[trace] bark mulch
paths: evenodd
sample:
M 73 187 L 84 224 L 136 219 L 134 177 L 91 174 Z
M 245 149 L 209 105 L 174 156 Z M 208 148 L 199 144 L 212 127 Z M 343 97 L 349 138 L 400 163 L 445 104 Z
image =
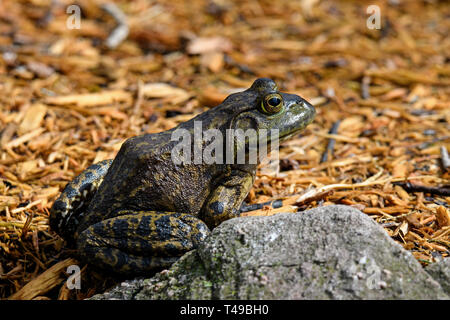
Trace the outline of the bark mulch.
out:
M 281 209 L 266 204 L 244 215 L 268 215 L 280 212 L 295 212 L 321 205 L 344 204 L 360 209 L 384 227 L 387 233 L 425 265 L 449 256 L 450 250 L 450 98 L 450 7 L 447 1 L 319 1 L 315 0 L 245 1 L 194 0 L 186 1 L 76 1 L 82 13 L 80 29 L 69 29 L 73 11 L 65 12 L 72 2 L 68 0 L 2 0 L 0 8 L 0 297 L 19 299 L 83 299 L 103 290 L 118 280 L 101 274 L 71 258 L 73 253 L 48 226 L 49 209 L 64 186 L 91 163 L 114 157 L 124 140 L 135 135 L 166 130 L 221 102 L 228 94 L 247 88 L 258 77 L 272 77 L 283 91 L 300 94 L 317 107 L 317 117 L 307 130 L 281 145 L 279 170 L 262 168 L 246 201 L 253 205 L 283 198 Z M 65 284 L 67 266 L 78 263 L 82 270 L 82 289 L 70 291 Z M 381 15 L 381 29 L 368 29 L 366 22 L 370 15 L 366 10 L 369 4 L 378 4 Z

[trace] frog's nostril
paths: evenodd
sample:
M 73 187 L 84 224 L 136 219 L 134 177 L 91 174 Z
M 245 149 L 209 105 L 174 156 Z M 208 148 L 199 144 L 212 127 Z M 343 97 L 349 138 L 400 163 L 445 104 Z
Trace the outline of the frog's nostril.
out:
M 301 99 L 298 104 L 302 106 L 304 109 L 306 114 L 310 121 L 311 121 L 315 118 L 316 112 L 316 111 L 313 105 L 306 101 L 307 100 Z
M 308 102 L 306 100 L 302 100 L 302 102 L 301 102 L 303 106 L 309 109 L 310 111 L 315 113 L 315 109 L 313 105 L 312 105 Z
M 310 105 L 311 106 L 306 100 L 302 99 L 299 100 L 298 101 L 297 99 L 296 104 L 304 108 L 310 109 Z

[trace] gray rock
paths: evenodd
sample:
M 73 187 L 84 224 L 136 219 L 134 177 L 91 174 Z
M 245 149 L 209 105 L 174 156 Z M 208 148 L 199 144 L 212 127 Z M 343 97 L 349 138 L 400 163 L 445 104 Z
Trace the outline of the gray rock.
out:
M 231 219 L 218 226 L 199 248 L 186 254 L 167 271 L 162 272 L 150 279 L 143 280 L 133 293 L 128 292 L 124 297 L 131 297 L 135 299 L 448 299 L 442 288 L 421 266 L 410 253 L 394 242 L 379 225 L 362 212 L 347 206 L 329 206 L 317 208 L 297 214 L 288 213 L 265 217 L 250 217 Z M 93 299 L 108 299 L 108 295 L 97 295 Z M 112 297 L 119 297 L 116 291 Z
M 426 267 L 425 270 L 427 272 L 438 282 L 439 282 L 442 288 L 443 288 L 447 295 L 450 295 L 450 258 L 446 258 L 442 260 L 442 261 L 434 263 Z
M 120 284 L 116 286 L 112 289 L 100 295 L 93 296 L 89 299 L 96 300 L 134 300 L 135 298 L 134 296 L 142 289 L 144 285 L 143 286 L 144 279 L 140 278 L 137 279 L 125 281 Z

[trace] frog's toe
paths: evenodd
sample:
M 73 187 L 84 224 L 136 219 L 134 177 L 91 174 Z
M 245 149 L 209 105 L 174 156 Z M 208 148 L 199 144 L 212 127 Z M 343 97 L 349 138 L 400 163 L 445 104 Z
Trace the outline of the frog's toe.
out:
M 198 243 L 199 244 L 204 241 L 206 237 L 210 234 L 210 231 L 206 224 L 201 220 L 194 216 L 187 214 L 179 214 L 181 215 L 180 220 L 188 225 L 191 229 L 191 233 L 190 237 L 194 247 L 198 247 Z

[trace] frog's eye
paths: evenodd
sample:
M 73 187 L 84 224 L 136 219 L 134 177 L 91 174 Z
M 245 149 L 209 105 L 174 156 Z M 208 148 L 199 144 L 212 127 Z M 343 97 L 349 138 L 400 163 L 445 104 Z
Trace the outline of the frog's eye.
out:
M 281 95 L 277 93 L 273 93 L 265 96 L 261 104 L 261 109 L 264 113 L 269 114 L 273 114 L 277 113 L 282 110 L 283 104 L 283 99 Z

